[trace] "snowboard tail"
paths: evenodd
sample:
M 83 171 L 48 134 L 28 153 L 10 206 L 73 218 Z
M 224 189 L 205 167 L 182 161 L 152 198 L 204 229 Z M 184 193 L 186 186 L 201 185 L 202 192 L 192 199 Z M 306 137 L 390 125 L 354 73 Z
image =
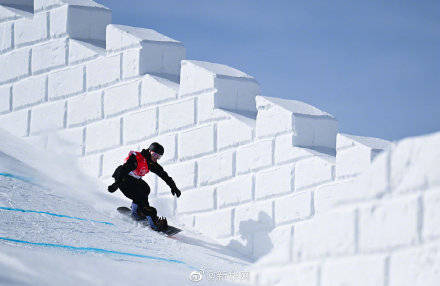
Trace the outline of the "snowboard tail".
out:
M 169 236 L 171 236 L 176 234 L 182 231 L 182 230 L 173 226 L 168 225 L 166 229 L 161 231 L 159 231 Z M 127 216 L 131 217 L 131 209 L 127 207 L 118 207 L 117 210 L 120 213 Z M 149 226 L 148 222 L 144 221 L 143 221 L 147 227 L 148 226 Z M 133 220 L 135 220 L 134 217 Z

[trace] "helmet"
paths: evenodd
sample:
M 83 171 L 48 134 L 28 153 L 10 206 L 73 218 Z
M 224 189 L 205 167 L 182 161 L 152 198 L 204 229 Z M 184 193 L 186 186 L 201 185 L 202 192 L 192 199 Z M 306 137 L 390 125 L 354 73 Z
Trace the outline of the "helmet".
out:
M 160 144 L 156 142 L 152 142 L 148 148 L 148 150 L 152 151 L 160 155 L 163 155 L 164 151 L 164 147 Z

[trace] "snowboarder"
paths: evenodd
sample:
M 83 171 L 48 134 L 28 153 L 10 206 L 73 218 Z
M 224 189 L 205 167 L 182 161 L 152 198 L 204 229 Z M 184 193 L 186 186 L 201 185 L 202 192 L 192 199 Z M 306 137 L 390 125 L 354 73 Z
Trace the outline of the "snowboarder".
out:
M 112 193 L 119 188 L 125 196 L 132 200 L 131 211 L 131 216 L 137 220 L 147 220 L 151 228 L 157 231 L 163 231 L 168 227 L 166 219 L 157 217 L 157 210 L 149 205 L 148 198 L 150 191 L 150 186 L 141 178 L 150 171 L 156 174 L 167 183 L 171 190 L 172 195 L 180 197 L 181 192 L 177 187 L 174 181 L 157 161 L 161 158 L 164 152 L 164 147 L 155 141 L 146 149 L 144 149 L 140 152 L 130 151 L 128 156 L 124 164 L 117 167 L 112 176 L 116 181 L 108 187 L 108 191 Z

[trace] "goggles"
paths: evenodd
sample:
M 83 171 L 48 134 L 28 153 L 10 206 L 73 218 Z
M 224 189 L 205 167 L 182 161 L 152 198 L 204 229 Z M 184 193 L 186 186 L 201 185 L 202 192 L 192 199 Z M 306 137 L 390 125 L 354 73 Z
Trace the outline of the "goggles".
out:
M 163 156 L 161 155 L 156 153 L 152 151 L 151 152 L 152 157 L 158 160 L 159 159 Z

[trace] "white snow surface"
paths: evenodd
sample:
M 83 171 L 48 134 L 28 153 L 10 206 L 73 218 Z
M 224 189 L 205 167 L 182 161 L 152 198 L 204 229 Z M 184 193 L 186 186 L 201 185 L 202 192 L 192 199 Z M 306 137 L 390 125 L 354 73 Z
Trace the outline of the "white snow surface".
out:
M 349 134 L 346 134 L 340 133 L 340 135 L 344 136 L 349 138 L 373 149 L 382 150 L 387 150 L 390 146 L 391 142 L 380 138 L 369 137 L 361 136 L 357 136 Z
M 164 42 L 181 43 L 178 41 L 159 33 L 156 31 L 151 29 L 134 27 L 123 25 L 118 25 L 112 24 L 112 27 L 114 27 L 131 35 L 139 41 L 144 41 Z
M 88 7 L 99 8 L 109 10 L 111 10 L 105 6 L 98 3 L 94 1 L 88 0 L 62 0 L 63 3 L 66 3 L 70 5 L 77 6 L 83 6 Z
M 193 60 L 186 60 L 182 62 L 189 63 L 191 63 L 206 70 L 214 75 L 219 76 L 223 76 L 241 78 L 250 79 L 254 79 L 253 77 L 237 69 L 221 64 L 208 62 Z
M 82 285 L 195 285 L 189 278 L 191 271 L 202 269 L 210 273 L 225 272 L 234 274 L 245 270 L 249 263 L 237 254 L 197 234 L 184 230 L 172 239 L 142 226 L 117 213 L 116 207 L 129 204 L 107 192 L 98 182 L 82 174 L 68 159 L 39 150 L 4 131 L 0 131 L 0 285 Z M 210 284 L 215 281 L 204 278 L 198 285 Z M 220 285 L 229 284 L 231 279 L 214 282 Z M 170 216 L 169 223 L 176 226 L 174 219 Z M 159 205 L 160 201 L 151 203 Z
M 296 115 L 312 116 L 321 117 L 327 117 L 335 120 L 334 116 L 311 105 L 301 101 L 286 99 L 272 97 L 262 96 L 257 97 L 257 102 L 261 102 L 261 98 L 280 106 Z

